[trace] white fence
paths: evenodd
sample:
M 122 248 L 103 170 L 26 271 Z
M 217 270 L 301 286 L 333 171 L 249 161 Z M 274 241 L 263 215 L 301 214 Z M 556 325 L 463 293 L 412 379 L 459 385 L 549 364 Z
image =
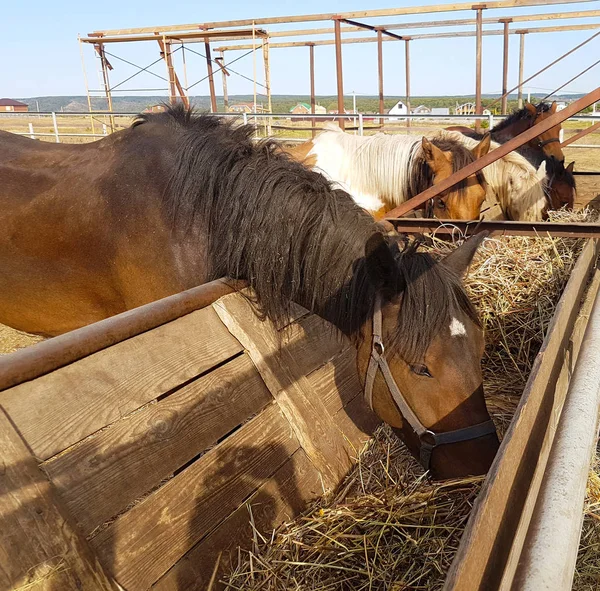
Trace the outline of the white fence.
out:
M 350 113 L 342 115 L 332 114 L 314 114 L 218 113 L 220 117 L 237 119 L 246 123 L 254 123 L 257 129 L 256 137 L 272 137 L 289 142 L 304 141 L 325 121 L 346 120 L 346 130 L 361 135 L 375 133 L 381 129 L 380 121 L 385 121 L 385 131 L 394 133 L 412 133 L 423 130 L 418 127 L 419 123 L 427 127 L 458 125 L 468 125 L 480 119 L 484 128 L 491 128 L 505 116 L 497 115 L 449 115 L 417 114 L 403 115 Z M 105 136 L 112 132 L 129 126 L 132 119 L 139 113 L 119 113 L 97 112 L 60 113 L 56 112 L 42 113 L 31 112 L 21 113 L 4 113 L 0 114 L 0 128 L 33 138 L 52 138 L 58 143 L 68 138 L 72 138 L 76 141 L 91 141 Z M 598 116 L 580 115 L 568 120 L 592 123 L 600 121 Z M 575 148 L 599 148 L 600 144 L 587 144 L 575 143 L 568 146 Z M 279 132 L 294 132 L 291 136 Z M 303 126 L 296 123 L 307 123 Z M 313 119 L 316 125 L 312 125 Z

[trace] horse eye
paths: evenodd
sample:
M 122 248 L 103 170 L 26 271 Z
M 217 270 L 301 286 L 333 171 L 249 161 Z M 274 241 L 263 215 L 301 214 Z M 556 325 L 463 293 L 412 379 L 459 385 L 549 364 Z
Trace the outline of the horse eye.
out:
M 438 198 L 437 200 L 436 198 L 436 206 L 441 209 L 446 209 L 446 204 L 443 200 Z
M 426 365 L 420 364 L 411 364 L 410 367 L 411 371 L 417 375 L 418 375 L 422 377 L 426 377 L 431 378 L 432 376 L 429 370 Z

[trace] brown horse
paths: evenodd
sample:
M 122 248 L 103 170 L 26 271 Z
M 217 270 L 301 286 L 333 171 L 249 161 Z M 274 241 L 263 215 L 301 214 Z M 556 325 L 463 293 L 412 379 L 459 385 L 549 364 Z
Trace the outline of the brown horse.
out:
M 132 127 L 93 144 L 73 146 L 47 144 L 3 133 L 0 142 L 0 322 L 31 332 L 56 334 L 225 275 L 249 281 L 262 314 L 282 325 L 295 301 L 329 321 L 356 343 L 359 375 L 365 384 L 365 392 L 376 413 L 396 429 L 410 449 L 436 477 L 449 477 L 486 472 L 499 446 L 484 401 L 480 363 L 484 345 L 482 329 L 461 280 L 483 236 L 472 238 L 441 262 L 382 233 L 380 226 L 344 192 L 333 188 L 325 178 L 283 155 L 273 143 L 252 144 L 250 126 L 235 127 L 212 116 L 194 116 L 178 107 L 164 113 L 140 117 Z
M 500 122 L 489 132 L 493 141 L 501 144 L 506 142 L 546 119 L 555 113 L 557 108 L 556 101 L 551 104 L 542 102 L 537 105 L 526 103 L 524 108 L 516 111 Z M 564 154 L 561 148 L 560 133 L 562 126 L 558 124 L 530 141 L 522 148 L 531 150 L 538 153 L 538 158 L 553 157 L 564 163 Z M 446 129 L 460 132 L 478 139 L 478 135 L 470 128 L 462 126 L 453 126 Z M 529 159 L 527 153 L 523 151 L 522 155 Z
M 378 134 L 370 136 L 359 136 L 343 133 L 336 124 L 326 124 L 325 129 L 313 139 L 298 146 L 283 149 L 294 158 L 324 175 L 352 195 L 356 202 L 379 219 L 390 210 L 444 179 L 488 152 L 490 144 L 489 136 L 471 150 L 446 134 L 434 134 L 429 137 Z M 483 173 L 479 172 L 458 183 L 432 200 L 427 208 L 428 214 L 445 219 L 479 219 L 481 206 L 486 196 L 486 184 Z

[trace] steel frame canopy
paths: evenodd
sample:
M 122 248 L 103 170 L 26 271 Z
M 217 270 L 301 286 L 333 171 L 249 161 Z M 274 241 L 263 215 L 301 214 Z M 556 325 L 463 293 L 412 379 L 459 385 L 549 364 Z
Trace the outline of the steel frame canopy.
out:
M 600 23 L 541 27 L 510 30 L 510 23 L 600 17 L 600 10 L 581 11 L 556 14 L 517 15 L 513 17 L 483 18 L 483 10 L 501 9 L 581 3 L 595 0 L 499 0 L 481 4 L 461 3 L 347 12 L 209 22 L 175 25 L 94 31 L 79 41 L 93 44 L 102 59 L 104 43 L 143 41 L 162 41 L 161 54 L 167 63 L 171 103 L 176 101 L 175 88 L 179 89 L 182 102 L 188 102 L 172 63 L 170 47 L 172 42 L 183 43 L 205 42 L 212 110 L 216 112 L 216 99 L 210 54 L 210 41 L 239 41 L 252 39 L 254 44 L 238 44 L 219 47 L 220 57 L 214 61 L 223 74 L 225 96 L 227 68 L 224 57 L 225 51 L 263 49 L 265 68 L 265 85 L 270 109 L 270 80 L 268 50 L 272 48 L 307 46 L 310 50 L 311 72 L 311 109 L 314 114 L 314 46 L 335 44 L 338 97 L 338 113 L 344 113 L 342 62 L 342 44 L 378 42 L 379 93 L 380 112 L 383 108 L 383 67 L 382 42 L 401 40 L 405 42 L 406 78 L 406 103 L 410 105 L 410 70 L 409 41 L 419 39 L 476 36 L 476 113 L 481 115 L 481 70 L 482 36 L 504 35 L 503 95 L 507 94 L 509 34 L 519 34 L 521 41 L 519 72 L 519 97 L 522 97 L 524 49 L 525 34 L 600 29 Z M 475 10 L 476 19 L 460 19 L 431 22 L 395 23 L 376 26 L 353 20 L 386 17 L 464 11 Z M 333 20 L 334 28 L 308 29 L 269 32 L 256 26 L 324 21 Z M 469 26 L 475 24 L 477 30 L 436 34 L 396 35 L 391 30 L 433 27 Z M 309 40 L 271 43 L 272 38 L 324 35 L 334 33 L 334 39 Z M 342 33 L 355 33 L 366 29 L 376 32 L 376 37 L 342 38 Z M 105 89 L 109 99 L 108 67 L 101 58 L 105 80 Z M 503 24 L 503 29 L 483 31 L 483 24 Z M 503 97 L 502 106 L 505 114 L 508 101 Z M 255 64 L 254 79 L 256 97 L 256 68 Z M 250 29 L 240 29 L 234 27 L 253 27 Z M 262 45 L 255 45 L 258 37 Z M 342 118 L 339 125 L 345 126 Z M 108 106 L 112 110 L 111 99 Z

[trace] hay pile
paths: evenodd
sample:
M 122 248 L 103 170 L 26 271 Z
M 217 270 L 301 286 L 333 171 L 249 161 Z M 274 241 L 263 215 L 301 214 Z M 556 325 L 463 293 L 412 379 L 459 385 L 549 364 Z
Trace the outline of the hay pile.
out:
M 268 590 L 327 591 L 340 590 L 401 591 L 410 589 L 439 590 L 442 586 L 483 479 L 474 478 L 432 483 L 427 479 L 419 465 L 386 426 L 380 428 L 360 456 L 358 464 L 335 495 L 321 499 L 293 522 L 285 524 L 268 539 L 257 533 L 252 551 L 239 553 L 240 560 L 224 581 L 229 589 L 249 591 Z M 470 293 L 482 316 L 486 329 L 487 345 L 483 363 L 487 405 L 501 435 L 509 424 L 552 315 L 583 244 L 583 240 L 539 238 L 504 237 L 487 240 L 474 261 L 467 282 Z M 578 591 L 597 589 L 600 576 L 600 475 L 591 473 L 585 521 L 575 586 Z M 452 247 L 435 239 L 429 249 L 442 254 Z M 585 212 L 581 221 L 591 221 L 591 214 Z

